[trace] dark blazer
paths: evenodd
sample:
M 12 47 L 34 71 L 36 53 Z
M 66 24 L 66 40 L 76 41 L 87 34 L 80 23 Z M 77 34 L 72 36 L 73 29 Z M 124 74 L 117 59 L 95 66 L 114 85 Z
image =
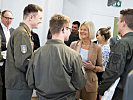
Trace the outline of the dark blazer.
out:
M 40 41 L 38 36 L 35 32 L 31 31 L 32 39 L 32 40 L 34 44 L 34 49 L 32 50 L 35 50 L 40 47 Z
M 2 26 L 0 22 L 0 29 L 1 41 L 1 50 L 4 51 L 7 49 L 6 46 L 6 39 Z M 12 28 L 9 29 L 10 33 L 11 33 L 15 30 Z

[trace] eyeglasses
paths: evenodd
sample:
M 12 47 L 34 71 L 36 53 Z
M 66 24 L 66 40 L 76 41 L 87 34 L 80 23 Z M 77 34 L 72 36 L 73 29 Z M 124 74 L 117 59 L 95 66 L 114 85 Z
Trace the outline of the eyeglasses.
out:
M 13 18 L 2 16 L 3 17 L 8 20 L 10 19 L 11 20 L 15 19 Z
M 71 33 L 72 29 L 68 27 L 65 27 L 70 30 Z

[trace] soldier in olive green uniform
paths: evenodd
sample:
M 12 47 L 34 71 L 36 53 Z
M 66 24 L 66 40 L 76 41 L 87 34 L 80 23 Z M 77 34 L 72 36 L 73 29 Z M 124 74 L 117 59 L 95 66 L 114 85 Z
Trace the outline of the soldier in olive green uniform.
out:
M 85 75 L 84 67 L 82 70 L 82 61 L 80 56 L 79 53 L 66 46 L 63 42 L 65 41 L 63 40 L 68 40 L 69 34 L 70 36 L 70 31 L 68 27 L 69 25 L 69 19 L 65 16 L 56 14 L 56 15 L 53 16 L 50 21 L 50 30 L 52 34 L 52 39 L 48 40 L 45 45 L 38 49 L 40 50 L 36 51 L 29 64 L 26 77 L 28 84 L 31 88 L 35 88 L 37 91 L 37 95 L 39 99 L 40 100 L 75 100 L 75 97 L 76 91 L 81 89 L 85 86 L 87 78 L 86 73 Z
M 102 95 L 115 81 L 119 76 L 120 78 L 120 80 L 115 90 L 115 92 L 112 98 L 112 100 L 122 100 L 123 96 L 123 93 L 127 77 L 128 73 L 133 69 L 133 37 L 133 20 L 132 22 L 133 16 L 133 9 L 128 9 L 126 10 L 122 10 L 120 11 L 120 15 L 119 20 L 117 25 L 118 27 L 118 32 L 122 34 L 122 39 L 118 41 L 116 45 L 113 47 L 111 52 L 110 55 L 109 61 L 106 67 L 105 71 L 103 75 L 103 80 L 100 86 L 99 87 L 99 94 Z
M 32 91 L 33 90 L 29 88 L 26 82 L 26 76 L 25 78 L 28 64 L 33 52 L 33 47 L 31 39 L 31 31 L 33 28 L 37 28 L 38 25 L 41 21 L 42 16 L 41 12 L 42 10 L 39 6 L 31 4 L 29 4 L 26 8 L 25 6 L 24 13 L 23 21 L 24 22 L 20 23 L 19 27 L 15 30 L 14 31 L 11 35 L 7 48 L 7 55 L 5 71 L 5 80 L 6 90 L 7 100 L 31 100 Z M 32 23 L 35 21 L 36 21 L 36 23 Z M 32 15 L 32 19 L 31 17 Z

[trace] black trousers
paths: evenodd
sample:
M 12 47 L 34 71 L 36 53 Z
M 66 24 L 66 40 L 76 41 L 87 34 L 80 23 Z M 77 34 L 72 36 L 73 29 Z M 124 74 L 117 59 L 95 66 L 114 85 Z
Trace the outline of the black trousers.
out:
M 2 100 L 6 100 L 6 94 L 5 81 L 5 59 L 4 62 L 3 66 L 0 66 L 1 67 L 0 70 L 1 75 L 2 79 L 2 84 L 3 82 L 2 89 Z M 0 92 L 1 92 L 1 91 L 0 90 Z
M 98 81 L 98 85 L 100 85 L 101 84 L 103 72 L 97 72 L 96 75 L 97 73 Z M 99 100 L 99 94 L 97 94 L 97 100 Z

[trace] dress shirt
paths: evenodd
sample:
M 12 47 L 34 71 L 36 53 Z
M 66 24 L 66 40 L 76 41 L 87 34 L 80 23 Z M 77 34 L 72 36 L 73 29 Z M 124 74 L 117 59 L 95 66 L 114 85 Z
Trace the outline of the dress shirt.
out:
M 8 28 L 2 23 L 1 24 L 6 38 L 6 48 L 10 37 L 10 33 L 9 29 L 11 28 L 6 29 Z

